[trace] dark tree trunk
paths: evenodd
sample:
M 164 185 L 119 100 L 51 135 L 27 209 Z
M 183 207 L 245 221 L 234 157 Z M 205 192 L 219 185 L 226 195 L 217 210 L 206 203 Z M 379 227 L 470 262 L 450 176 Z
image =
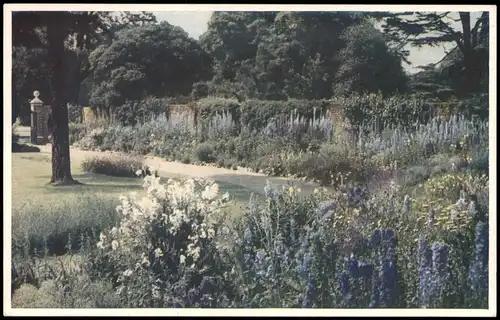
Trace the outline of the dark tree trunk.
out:
M 52 101 L 51 106 L 52 110 L 53 130 L 52 153 L 52 177 L 50 182 L 54 184 L 73 184 L 77 182 L 73 180 L 71 173 L 70 160 L 69 135 L 68 116 L 65 74 L 64 60 L 65 52 L 64 42 L 67 30 L 64 29 L 64 24 L 65 12 L 55 12 L 48 15 L 47 29 L 48 54 L 50 62 Z
M 476 54 L 475 50 L 473 46 L 474 39 L 473 34 L 477 30 L 471 30 L 470 12 L 459 12 L 463 30 L 463 48 L 462 50 L 464 59 L 465 73 L 465 81 L 463 91 L 466 94 L 476 91 L 478 87 L 480 79 L 480 67 L 481 61 L 476 60 Z

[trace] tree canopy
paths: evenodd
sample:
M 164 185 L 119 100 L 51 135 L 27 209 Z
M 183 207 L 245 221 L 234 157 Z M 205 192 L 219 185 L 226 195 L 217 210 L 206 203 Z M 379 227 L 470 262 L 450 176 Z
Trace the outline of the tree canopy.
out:
M 190 93 L 195 82 L 204 81 L 211 79 L 211 58 L 201 47 L 197 41 L 189 37 L 185 31 L 166 22 L 159 24 L 147 25 L 135 28 L 128 28 L 120 31 L 111 45 L 104 44 L 93 51 L 90 57 L 90 62 L 93 72 L 93 87 L 91 93 L 91 101 L 95 106 L 117 107 L 121 106 L 128 100 L 140 100 L 148 96 L 154 96 L 161 97 L 165 96 L 186 95 Z

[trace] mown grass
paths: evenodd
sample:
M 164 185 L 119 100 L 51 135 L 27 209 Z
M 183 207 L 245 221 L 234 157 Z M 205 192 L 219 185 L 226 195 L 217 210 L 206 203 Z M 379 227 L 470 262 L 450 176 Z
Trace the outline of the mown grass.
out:
M 78 250 L 81 245 L 79 240 L 82 234 L 94 237 L 98 236 L 100 232 L 113 224 L 119 218 L 116 212 L 116 207 L 120 203 L 119 196 L 131 192 L 137 192 L 139 196 L 145 193 L 142 179 L 123 177 L 114 177 L 105 175 L 83 172 L 81 162 L 73 161 L 71 165 L 73 177 L 83 184 L 60 187 L 55 187 L 49 184 L 51 171 L 51 155 L 44 153 L 31 153 L 29 154 L 13 154 L 12 201 L 12 246 L 14 254 L 31 254 L 35 251 L 42 251 L 47 248 L 49 254 L 61 255 L 66 253 L 68 249 Z M 226 183 L 220 183 L 221 192 L 229 192 L 233 198 L 226 209 L 230 214 L 231 219 L 241 216 L 250 196 L 250 190 L 237 185 Z M 164 180 L 174 176 L 164 176 Z M 28 253 L 25 248 L 30 248 Z

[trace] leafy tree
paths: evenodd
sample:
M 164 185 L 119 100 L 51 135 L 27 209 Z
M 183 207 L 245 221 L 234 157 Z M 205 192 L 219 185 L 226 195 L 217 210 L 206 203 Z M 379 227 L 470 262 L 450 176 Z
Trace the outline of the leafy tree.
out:
M 85 60 L 78 57 L 84 56 L 83 52 L 91 48 L 93 42 L 108 31 L 110 26 L 120 17 L 110 12 L 52 11 L 38 12 L 32 11 L 30 12 L 12 12 L 13 47 L 23 46 L 27 48 L 45 48 L 47 53 L 47 66 L 51 100 L 53 131 L 52 154 L 52 171 L 51 184 L 69 184 L 76 183 L 71 174 L 70 162 L 68 116 L 67 104 L 75 98 L 73 87 L 82 82 L 82 66 L 80 62 Z M 74 51 L 74 59 L 69 58 L 68 51 Z
M 277 12 L 265 13 L 219 12 L 213 14 L 207 31 L 200 39 L 202 45 L 215 59 L 215 76 L 210 85 L 225 94 L 230 93 L 239 99 L 252 98 L 283 100 L 290 98 L 315 99 L 330 98 L 333 93 L 334 84 L 355 77 L 361 77 L 357 85 L 348 85 L 351 90 L 393 91 L 400 88 L 404 78 L 400 59 L 387 49 L 383 38 L 373 36 L 369 39 L 364 39 L 361 30 L 375 29 L 368 23 L 365 14 L 354 12 Z M 384 67 L 391 67 L 393 71 L 376 75 L 380 78 L 375 81 L 373 70 L 376 66 L 366 68 L 360 73 L 356 66 L 361 66 L 380 56 L 384 60 Z M 364 40 L 371 41 L 372 51 L 361 50 Z M 344 35 L 348 29 L 356 36 L 357 42 Z M 363 81 L 371 81 L 370 85 L 358 85 Z M 357 29 L 349 29 L 358 25 L 364 26 Z M 361 63 L 354 63 L 358 57 Z M 391 82 L 396 74 L 400 75 Z M 395 87 L 389 88 L 393 83 Z
M 482 12 L 480 17 L 473 24 L 471 18 L 471 12 L 417 12 L 381 12 L 372 15 L 382 23 L 382 28 L 392 43 L 396 44 L 399 54 L 404 58 L 410 53 L 403 49 L 407 44 L 417 47 L 427 46 L 439 46 L 445 43 L 453 43 L 457 46 L 445 56 L 442 61 L 437 62 L 435 66 L 450 56 L 454 54 L 454 59 L 448 61 L 447 67 L 442 67 L 441 71 L 448 73 L 450 78 L 460 78 L 459 83 L 455 84 L 457 93 L 470 93 L 487 88 L 488 66 L 488 58 L 489 12 Z M 454 22 L 460 23 L 462 30 L 458 30 L 453 27 Z
M 122 106 L 128 101 L 137 101 L 149 96 L 163 97 L 190 94 L 194 83 L 211 79 L 211 58 L 201 47 L 196 40 L 190 38 L 185 31 L 166 22 L 158 24 L 125 29 L 119 32 L 115 40 L 109 45 L 102 45 L 93 52 L 90 58 L 93 71 L 93 88 L 91 94 L 91 102 L 98 106 L 116 108 Z
M 390 94 L 396 91 L 402 92 L 406 90 L 408 79 L 401 64 L 401 59 L 390 50 L 381 32 L 376 29 L 371 22 L 367 20 L 363 22 L 346 28 L 340 37 L 344 41 L 345 45 L 339 52 L 339 60 L 341 63 L 334 80 L 333 85 L 335 94 L 349 94 L 355 92 L 363 92 L 374 93 L 379 91 L 383 94 Z

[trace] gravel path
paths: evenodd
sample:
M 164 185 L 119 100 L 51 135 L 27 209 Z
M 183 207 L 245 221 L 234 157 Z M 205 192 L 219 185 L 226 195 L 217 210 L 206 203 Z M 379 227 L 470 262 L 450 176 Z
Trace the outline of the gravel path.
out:
M 270 181 L 273 186 L 280 186 L 289 183 L 293 184 L 302 190 L 301 194 L 304 196 L 310 195 L 319 185 L 315 183 L 279 177 L 272 177 L 264 174 L 242 170 L 233 170 L 208 166 L 201 166 L 167 161 L 159 157 L 145 156 L 145 164 L 150 167 L 156 169 L 161 176 L 176 177 L 192 177 L 205 178 L 240 186 L 248 189 L 256 193 L 263 194 L 264 187 L 266 184 L 266 180 Z M 119 152 L 82 150 L 71 146 L 70 151 L 71 162 L 82 162 L 86 157 L 93 156 L 120 154 Z M 51 144 L 37 146 L 44 153 L 51 153 Z

